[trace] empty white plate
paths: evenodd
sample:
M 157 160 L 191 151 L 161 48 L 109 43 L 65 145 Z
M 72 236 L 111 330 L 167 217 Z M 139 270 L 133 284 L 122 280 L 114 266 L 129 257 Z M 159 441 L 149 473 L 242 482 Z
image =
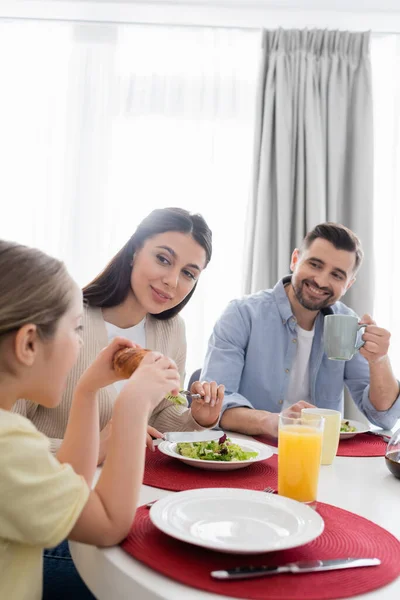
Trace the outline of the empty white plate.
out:
M 169 495 L 158 501 L 151 507 L 150 518 L 154 525 L 163 532 L 179 540 L 216 551 L 231 553 L 244 553 L 253 554 L 296 547 L 306 544 L 320 535 L 324 528 L 324 521 L 317 512 L 305 505 L 285 497 L 263 492 L 231 488 L 209 488 L 179 492 Z
M 364 423 L 353 420 L 347 419 L 342 419 L 342 421 L 348 421 L 350 425 L 351 426 L 356 427 L 356 431 L 350 432 L 341 432 L 340 434 L 340 438 L 341 440 L 345 439 L 349 439 L 360 433 L 365 433 L 369 431 L 370 430 L 369 426 Z
M 229 436 L 229 439 L 234 443 L 239 445 L 245 451 L 258 452 L 257 456 L 245 461 L 219 461 L 196 459 L 183 456 L 177 451 L 177 443 L 165 441 L 161 442 L 158 446 L 159 450 L 166 455 L 180 460 L 184 463 L 201 469 L 222 471 L 233 470 L 243 468 L 252 464 L 266 459 L 272 456 L 273 452 L 269 447 L 261 443 L 244 439 L 233 438 Z

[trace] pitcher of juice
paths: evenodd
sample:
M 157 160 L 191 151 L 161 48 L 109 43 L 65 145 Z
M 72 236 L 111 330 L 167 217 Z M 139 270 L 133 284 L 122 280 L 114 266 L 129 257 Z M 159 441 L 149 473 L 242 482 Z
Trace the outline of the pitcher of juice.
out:
M 323 435 L 324 417 L 317 415 L 312 419 L 295 418 L 282 413 L 279 418 L 278 449 L 278 494 L 305 503 L 314 504 L 317 499 L 317 492 L 321 458 Z

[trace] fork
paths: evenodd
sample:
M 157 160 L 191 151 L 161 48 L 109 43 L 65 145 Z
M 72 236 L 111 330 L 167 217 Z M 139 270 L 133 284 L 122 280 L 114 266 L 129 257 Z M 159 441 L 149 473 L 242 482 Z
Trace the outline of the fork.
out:
M 186 390 L 180 390 L 179 393 L 184 396 L 189 397 L 192 399 L 200 399 L 201 397 L 201 395 L 199 394 L 192 394 L 190 391 Z

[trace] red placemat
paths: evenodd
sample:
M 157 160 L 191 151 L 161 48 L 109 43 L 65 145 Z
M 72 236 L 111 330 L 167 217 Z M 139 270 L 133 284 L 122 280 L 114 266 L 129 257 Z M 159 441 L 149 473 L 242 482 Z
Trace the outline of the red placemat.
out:
M 214 552 L 175 540 L 161 532 L 151 523 L 148 509 L 142 507 L 138 509 L 130 534 L 122 544 L 122 548 L 133 557 L 158 572 L 183 584 L 213 593 L 251 600 L 327 600 L 350 597 L 377 589 L 394 580 L 400 573 L 400 543 L 390 533 L 364 518 L 330 505 L 319 503 L 317 508 L 325 522 L 325 529 L 322 535 L 312 542 L 299 548 L 254 556 L 232 555 Z M 283 574 L 275 576 L 239 581 L 221 582 L 211 578 L 209 571 L 230 568 L 242 565 L 271 565 L 303 560 L 349 557 L 378 557 L 382 562 L 381 566 L 297 575 Z
M 380 437 L 368 434 L 359 434 L 352 438 L 340 441 L 338 449 L 337 456 L 368 457 L 374 457 L 385 456 L 387 447 L 387 443 L 383 441 Z M 268 436 L 261 435 L 253 437 L 260 442 L 277 448 L 277 440 Z
M 265 435 L 259 435 L 257 436 L 253 436 L 255 440 L 265 444 L 277 448 L 278 446 L 278 440 L 275 438 Z
M 369 457 L 374 457 L 385 456 L 387 448 L 387 443 L 377 436 L 368 434 L 359 434 L 354 437 L 349 439 L 340 441 L 337 456 Z
M 243 488 L 261 491 L 267 487 L 277 488 L 277 454 L 267 459 L 237 470 L 227 471 L 218 471 L 204 470 L 187 465 L 176 459 L 166 456 L 156 449 L 155 453 L 147 450 L 143 483 L 153 487 L 174 491 L 213 487 L 224 487 Z

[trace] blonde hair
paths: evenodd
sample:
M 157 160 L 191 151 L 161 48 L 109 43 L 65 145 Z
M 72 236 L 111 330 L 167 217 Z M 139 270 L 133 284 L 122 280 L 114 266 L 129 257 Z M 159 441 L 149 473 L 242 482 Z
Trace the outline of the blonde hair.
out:
M 69 306 L 73 281 L 62 262 L 37 249 L 31 248 L 12 242 L 0 240 L 0 338 L 9 333 L 17 330 L 27 323 L 36 324 L 39 335 L 44 339 L 53 337 L 59 320 L 67 310 Z

